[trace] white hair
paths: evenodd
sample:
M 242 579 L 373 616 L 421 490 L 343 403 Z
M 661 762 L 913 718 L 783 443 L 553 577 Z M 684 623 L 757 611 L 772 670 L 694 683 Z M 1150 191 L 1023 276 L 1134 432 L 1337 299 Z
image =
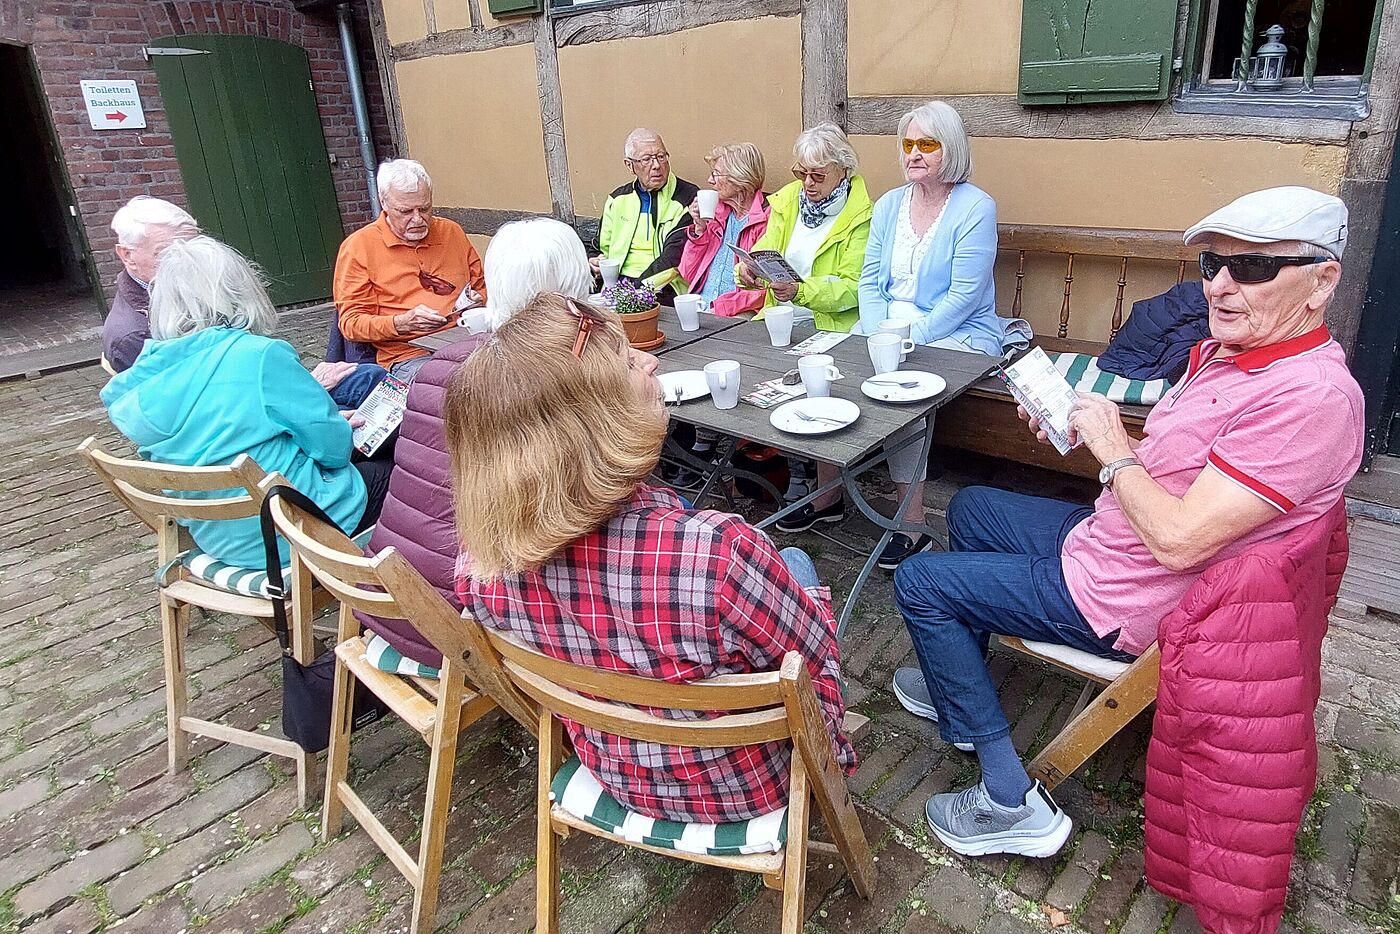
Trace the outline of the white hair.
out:
M 542 217 L 508 223 L 502 226 L 492 238 L 483 260 L 489 324 L 493 329 L 498 328 L 543 292 L 559 292 L 582 301 L 590 294 L 593 279 L 584 245 L 573 228 L 555 219 Z
M 116 236 L 118 245 L 130 248 L 138 247 L 148 236 L 150 227 L 167 227 L 174 231 L 186 232 L 192 235 L 200 232 L 196 220 L 184 209 L 166 200 L 139 194 L 117 210 L 111 222 L 111 227 Z
M 636 149 L 641 143 L 655 141 L 662 144 L 664 149 L 664 141 L 658 133 L 648 128 L 640 127 L 630 132 L 624 142 L 624 158 L 629 159 L 635 158 Z
M 236 250 L 205 234 L 186 240 L 173 242 L 162 255 L 160 275 L 153 285 L 149 315 L 152 336 L 159 341 L 180 338 L 210 327 L 231 327 L 266 336 L 274 333 L 277 321 L 276 311 L 267 293 L 259 270 Z
M 898 124 L 898 140 L 902 152 L 902 141 L 911 122 L 917 121 L 923 131 L 942 145 L 942 159 L 939 180 L 951 184 L 957 184 L 968 180 L 972 170 L 972 163 L 969 140 L 962 118 L 954 108 L 945 102 L 934 100 L 916 107 L 903 115 Z
M 377 170 L 376 181 L 379 198 L 382 202 L 391 189 L 406 193 L 414 193 L 423 188 L 432 188 L 431 179 L 423 165 L 417 161 L 406 159 L 396 159 L 383 162 Z
M 794 157 L 800 165 L 812 168 L 835 164 L 852 174 L 857 170 L 859 163 L 857 154 L 846 135 L 837 125 L 827 122 L 803 131 L 796 139 L 793 149 Z

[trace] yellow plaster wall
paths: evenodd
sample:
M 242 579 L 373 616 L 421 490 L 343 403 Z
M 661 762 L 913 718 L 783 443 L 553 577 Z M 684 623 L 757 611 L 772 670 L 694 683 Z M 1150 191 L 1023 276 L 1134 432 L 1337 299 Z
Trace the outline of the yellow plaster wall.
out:
M 427 29 L 423 0 L 382 0 L 387 37 L 392 45 L 422 38 L 426 35 Z
M 545 165 L 533 46 L 528 44 L 477 52 L 410 60 L 396 65 L 399 93 L 410 156 L 424 163 L 434 180 L 434 201 L 443 206 L 496 208 L 548 212 L 552 207 Z M 491 93 L 472 93 L 470 89 L 488 89 Z
M 850 0 L 848 11 L 848 83 L 851 96 L 984 94 L 1015 93 L 1017 87 L 1022 0 Z
M 471 27 L 470 10 L 468 0 L 434 0 L 434 8 L 437 27 L 440 32 L 458 29 L 466 29 Z
M 621 155 L 626 134 L 639 125 L 657 130 L 666 141 L 674 172 L 703 187 L 708 173 L 702 157 L 716 143 L 747 140 L 756 143 L 764 153 L 770 190 L 788 180 L 792 141 L 801 129 L 801 69 L 800 24 L 798 17 L 771 17 L 710 25 L 667 35 L 571 46 L 558 50 L 572 189 L 577 214 L 598 217 L 608 194 L 630 177 Z

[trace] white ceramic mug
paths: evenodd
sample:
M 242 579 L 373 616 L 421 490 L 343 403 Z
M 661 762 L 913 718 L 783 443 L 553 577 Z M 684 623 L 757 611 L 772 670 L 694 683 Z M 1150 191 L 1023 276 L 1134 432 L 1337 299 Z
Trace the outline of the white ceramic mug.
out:
M 599 262 L 599 268 L 604 287 L 609 287 L 617 283 L 620 273 L 622 262 L 619 260 L 602 257 Z
M 911 340 L 911 323 L 907 321 L 886 320 L 880 323 L 878 330 L 882 332 L 896 334 L 901 338 L 909 342 L 907 349 L 902 350 L 900 360 L 904 361 L 915 346 Z
M 697 195 L 698 207 L 701 218 L 706 219 L 715 219 L 719 198 L 718 190 L 700 190 Z
M 900 338 L 896 333 L 883 331 L 868 338 L 867 344 L 870 358 L 876 374 L 885 374 L 898 370 L 903 354 L 913 349 L 913 340 Z
M 833 365 L 833 358 L 826 354 L 810 354 L 800 357 L 798 364 L 799 373 L 808 397 L 815 398 L 829 397 L 830 393 L 830 382 L 841 377 L 840 371 Z
M 692 332 L 699 329 L 699 313 L 709 309 L 699 294 L 686 294 L 675 297 L 674 306 L 683 331 Z
M 737 406 L 740 386 L 740 362 L 732 360 L 722 360 L 709 363 L 704 368 L 705 377 L 713 401 L 717 409 L 730 409 Z
M 795 312 L 793 306 L 789 304 L 778 304 L 764 310 L 765 321 L 772 346 L 777 347 L 785 347 L 790 344 Z
M 458 324 L 472 334 L 479 334 L 489 330 L 488 318 L 486 309 L 482 307 L 466 309 L 459 315 Z

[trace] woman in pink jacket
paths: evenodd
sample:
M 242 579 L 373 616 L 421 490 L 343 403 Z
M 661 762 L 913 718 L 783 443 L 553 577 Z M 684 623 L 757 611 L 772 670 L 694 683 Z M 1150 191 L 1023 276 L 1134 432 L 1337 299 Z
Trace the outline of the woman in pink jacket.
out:
M 715 219 L 701 219 L 697 198 L 689 207 L 692 220 L 678 270 L 692 292 L 700 295 L 713 313 L 723 316 L 758 310 L 763 306 L 765 295 L 762 291 L 739 289 L 735 276 L 736 258 L 732 246 L 750 250 L 766 230 L 771 208 L 762 189 L 765 176 L 763 155 L 755 144 L 745 142 L 716 146 L 704 159 L 712 167 L 708 182 L 720 194 Z

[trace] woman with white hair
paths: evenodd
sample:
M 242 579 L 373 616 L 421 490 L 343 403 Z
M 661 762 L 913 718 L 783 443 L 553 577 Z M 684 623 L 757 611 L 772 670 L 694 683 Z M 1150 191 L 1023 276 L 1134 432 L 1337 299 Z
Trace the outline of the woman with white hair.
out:
M 368 548 L 370 554 L 393 545 L 459 610 L 462 606 L 453 584 L 454 564 L 459 551 L 451 489 L 451 469 L 444 436 L 443 413 L 448 384 L 459 367 L 491 334 L 479 334 L 451 344 L 436 352 L 418 372 L 409 393 L 383 509 Z M 494 331 L 544 292 L 557 292 L 584 300 L 591 290 L 592 275 L 584 245 L 571 227 L 551 218 L 538 218 L 504 224 L 492 239 L 483 259 L 489 324 Z M 406 621 L 365 617 L 361 619 L 372 634 L 367 658 L 391 671 L 413 664 L 435 669 L 441 665 L 440 653 Z
M 348 532 L 358 531 L 375 520 L 388 477 L 388 461 L 366 461 L 352 466 L 351 427 L 325 390 L 303 366 L 294 347 L 272 337 L 278 318 L 256 269 L 235 250 L 205 235 L 171 243 L 163 254 L 150 308 L 151 337 L 131 368 L 113 377 L 100 393 L 112 422 L 149 460 L 185 466 L 227 465 L 246 452 L 266 471 L 278 471 Z M 241 568 L 262 568 L 266 562 L 257 517 L 236 520 L 192 521 L 186 524 L 199 548 L 221 562 Z
M 860 285 L 860 333 L 874 334 L 886 320 L 908 324 L 915 343 L 992 355 L 1001 354 L 1003 330 L 995 310 L 993 270 L 997 247 L 997 221 L 995 200 L 967 180 L 972 167 L 968 137 L 959 113 L 943 101 L 930 101 L 906 113 L 899 122 L 901 164 L 908 183 L 885 194 L 876 204 Z M 923 482 L 926 464 L 920 463 L 916 444 L 890 455 L 888 468 L 901 496 L 914 484 L 904 519 L 913 523 L 924 523 Z M 934 540 L 926 534 L 915 538 L 896 532 L 878 562 L 882 568 L 893 569 L 908 556 L 931 548 Z M 893 440 L 901 440 L 924 430 L 921 421 Z
M 869 232 L 872 205 L 863 177 L 856 175 L 858 156 L 844 132 L 828 122 L 802 132 L 795 141 L 793 174 L 796 180 L 770 196 L 771 213 L 766 233 L 754 246 L 754 250 L 778 250 L 803 280 L 799 283 L 762 281 L 742 262 L 736 271 L 741 287 L 767 290 L 766 305 L 787 301 L 811 313 L 819 330 L 849 331 L 857 320 L 857 290 Z

